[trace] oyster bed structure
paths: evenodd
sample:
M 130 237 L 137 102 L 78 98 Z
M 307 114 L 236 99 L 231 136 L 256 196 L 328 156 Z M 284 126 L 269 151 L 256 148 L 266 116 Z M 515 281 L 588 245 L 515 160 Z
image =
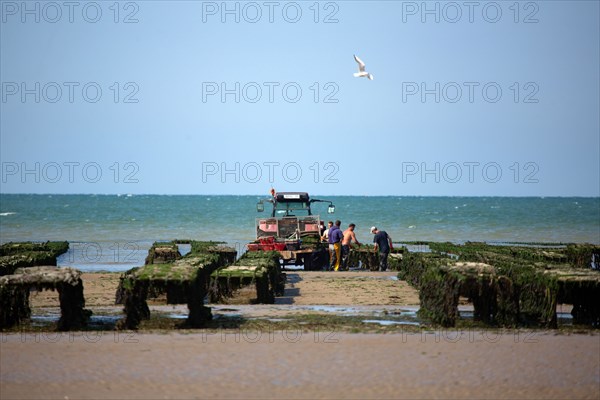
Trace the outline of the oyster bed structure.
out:
M 85 302 L 81 277 L 81 272 L 73 268 L 62 268 L 56 267 L 56 258 L 67 251 L 69 247 L 68 242 L 52 242 L 36 243 L 30 242 L 14 243 L 10 242 L 0 246 L 0 329 L 9 328 L 31 317 L 31 310 L 29 304 L 29 295 L 31 290 L 58 290 L 61 314 L 58 324 L 58 330 L 78 329 L 84 326 L 92 313 L 85 309 Z
M 147 302 L 147 297 L 157 297 L 162 294 L 166 294 L 167 304 L 187 304 L 189 311 L 186 325 L 193 328 L 203 327 L 212 317 L 211 311 L 209 307 L 204 306 L 204 299 L 207 293 L 211 273 L 218 269 L 226 266 L 235 260 L 237 253 L 235 249 L 225 246 L 218 242 L 206 242 L 188 241 L 191 245 L 191 251 L 183 258 L 178 251 L 177 242 L 156 242 L 150 249 L 144 266 L 133 268 L 122 275 L 116 295 L 116 304 L 124 304 L 125 317 L 118 322 L 117 329 L 137 329 L 142 320 L 150 318 L 150 312 Z
M 251 301 L 255 303 L 264 303 L 271 304 L 275 302 L 275 296 L 279 296 L 283 295 L 285 282 L 285 274 L 281 274 L 281 269 L 279 261 L 279 254 L 276 252 L 269 252 L 257 251 L 255 252 L 247 252 L 237 261 L 233 264 L 224 268 L 218 269 L 211 274 L 211 282 L 209 294 L 211 303 L 215 303 L 226 302 L 227 298 L 232 297 L 234 293 L 242 287 L 254 285 L 256 290 L 256 295 Z
M 461 297 L 469 299 L 474 308 L 474 319 L 488 326 L 514 327 L 521 326 L 557 328 L 557 304 L 572 304 L 573 324 L 600 327 L 600 246 L 589 244 L 510 244 L 498 245 L 475 242 L 462 244 L 431 242 L 406 242 L 390 255 L 389 263 L 391 268 L 399 271 L 398 278 L 407 281 L 419 291 L 420 308 L 419 316 L 435 325 L 455 326 L 461 316 L 457 308 Z M 147 299 L 165 296 L 167 304 L 187 304 L 189 312 L 184 327 L 203 328 L 212 317 L 211 309 L 205 305 L 206 297 L 212 303 L 228 303 L 239 293 L 246 294 L 246 303 L 274 303 L 276 296 L 283 296 L 286 277 L 280 264 L 280 254 L 275 251 L 248 251 L 238 259 L 236 250 L 220 242 L 185 240 L 153 243 L 144 265 L 122 273 L 116 295 L 116 304 L 124 304 L 124 317 L 115 325 L 120 329 L 137 329 L 142 321 L 151 317 Z M 29 292 L 33 290 L 58 290 L 61 313 L 57 328 L 61 330 L 82 329 L 88 322 L 91 312 L 85 309 L 84 289 L 80 271 L 73 268 L 56 267 L 56 257 L 69 249 L 68 242 L 5 243 L 0 248 L 0 329 L 8 329 L 30 318 Z M 351 250 L 349 266 L 375 270 L 378 262 L 371 246 L 361 246 Z M 179 251 L 178 244 L 190 244 L 191 251 L 183 257 Z M 427 251 L 408 251 L 416 244 Z
M 420 316 L 442 326 L 454 326 L 459 317 L 458 306 L 460 295 L 469 298 L 474 305 L 474 318 L 487 324 L 508 327 L 520 325 L 540 326 L 553 328 L 557 326 L 556 305 L 561 304 L 573 304 L 572 314 L 574 323 L 600 327 L 600 246 L 590 245 L 558 245 L 551 247 L 538 245 L 526 246 L 500 246 L 481 243 L 468 242 L 463 245 L 429 242 L 430 253 L 405 253 L 400 268 L 399 279 L 405 279 L 419 290 L 420 304 Z

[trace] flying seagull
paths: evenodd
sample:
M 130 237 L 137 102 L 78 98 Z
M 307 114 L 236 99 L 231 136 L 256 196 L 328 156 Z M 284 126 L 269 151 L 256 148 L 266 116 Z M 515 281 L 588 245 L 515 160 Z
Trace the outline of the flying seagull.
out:
M 370 80 L 373 80 L 373 75 L 365 71 L 365 63 L 359 58 L 355 55 L 354 56 L 355 61 L 358 63 L 359 68 L 359 72 L 357 73 L 353 73 L 354 77 L 366 77 Z

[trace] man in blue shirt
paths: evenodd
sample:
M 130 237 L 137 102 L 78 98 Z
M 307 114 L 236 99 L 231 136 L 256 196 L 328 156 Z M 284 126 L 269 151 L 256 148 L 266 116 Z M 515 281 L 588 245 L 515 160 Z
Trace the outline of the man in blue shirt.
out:
M 335 223 L 329 230 L 328 236 L 329 244 L 333 246 L 333 250 L 331 254 L 330 266 L 330 270 L 338 271 L 340 265 L 341 259 L 341 243 L 343 238 L 343 234 L 340 228 L 341 224 L 341 220 L 336 220 Z
M 377 227 L 373 226 L 371 229 L 371 233 L 375 235 L 373 240 L 374 244 L 375 252 L 379 251 L 379 271 L 386 271 L 388 267 L 387 261 L 389 253 L 393 249 L 392 240 L 390 236 L 384 231 L 380 231 Z

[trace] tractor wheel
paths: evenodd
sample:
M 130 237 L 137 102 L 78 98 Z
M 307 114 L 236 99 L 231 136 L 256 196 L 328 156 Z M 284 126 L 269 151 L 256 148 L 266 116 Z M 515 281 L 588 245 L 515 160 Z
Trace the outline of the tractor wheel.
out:
M 313 270 L 317 270 L 319 271 L 325 269 L 329 264 L 329 258 L 328 251 L 324 249 L 319 249 L 312 253 L 311 258 L 312 258 L 312 262 Z
M 304 254 L 302 258 L 304 267 L 304 271 L 311 271 L 313 266 L 312 258 L 311 254 Z

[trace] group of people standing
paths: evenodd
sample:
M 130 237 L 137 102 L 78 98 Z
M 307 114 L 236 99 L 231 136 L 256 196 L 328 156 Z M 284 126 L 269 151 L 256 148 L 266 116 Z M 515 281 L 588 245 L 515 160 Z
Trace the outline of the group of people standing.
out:
M 341 265 L 347 271 L 351 243 L 360 244 L 355 235 L 355 224 L 351 223 L 346 230 L 342 232 L 340 219 L 335 221 L 328 221 L 328 227 L 323 233 L 321 240 L 328 242 L 330 257 L 329 270 L 338 271 Z M 379 271 L 386 271 L 388 267 L 387 263 L 388 255 L 393 248 L 392 239 L 385 231 L 379 230 L 374 225 L 370 231 L 374 236 L 373 242 L 374 244 L 374 251 L 379 253 Z

